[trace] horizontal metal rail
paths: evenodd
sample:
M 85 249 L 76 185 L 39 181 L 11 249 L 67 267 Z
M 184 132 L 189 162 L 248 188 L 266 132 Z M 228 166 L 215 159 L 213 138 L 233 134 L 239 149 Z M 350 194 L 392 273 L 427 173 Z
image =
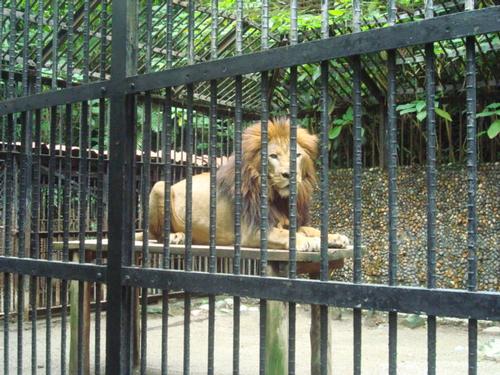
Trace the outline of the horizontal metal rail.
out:
M 500 31 L 500 5 L 477 10 L 458 13 L 372 30 L 303 43 L 298 45 L 275 48 L 259 52 L 191 65 L 184 67 L 130 77 L 123 80 L 103 81 L 36 95 L 9 99 L 0 103 L 0 116 L 13 113 L 111 96 L 115 94 L 129 94 L 204 81 L 212 80 L 304 64 L 365 54 L 394 49 L 403 48 L 440 41 Z
M 233 275 L 146 268 L 124 267 L 122 283 L 123 285 L 173 290 L 182 289 L 186 292 L 213 294 L 224 294 L 263 299 L 289 301 L 310 304 L 334 305 L 340 307 L 378 310 L 383 311 L 396 311 L 406 313 L 425 313 L 430 315 L 491 320 L 500 320 L 500 293 L 472 292 L 461 290 L 439 289 L 431 289 L 412 287 L 358 284 L 300 279 Z
M 46 108 L 59 105 L 81 102 L 87 100 L 103 98 L 110 96 L 111 81 L 103 81 L 92 83 L 84 84 L 63 89 L 28 96 L 24 96 L 7 100 L 0 102 L 0 115 L 5 115 L 7 114 Z
M 19 274 L 43 277 L 48 277 L 66 280 L 74 280 L 94 282 L 106 282 L 106 275 L 107 269 L 106 265 L 98 265 L 87 263 L 82 263 L 55 261 L 51 261 L 38 259 L 0 256 L 0 272 Z
M 406 313 L 424 313 L 428 315 L 478 319 L 479 320 L 500 320 L 500 294 L 492 292 L 473 292 L 462 290 L 440 289 L 430 289 L 418 287 L 412 287 L 358 284 L 301 279 L 297 279 L 219 274 L 150 268 L 124 267 L 122 284 L 128 286 L 176 290 L 183 290 L 190 293 L 221 294 L 313 304 L 334 305 L 339 307 L 395 311 Z M 0 272 L 19 273 L 26 275 L 93 282 L 106 282 L 106 266 L 83 263 L 64 262 L 0 256 Z

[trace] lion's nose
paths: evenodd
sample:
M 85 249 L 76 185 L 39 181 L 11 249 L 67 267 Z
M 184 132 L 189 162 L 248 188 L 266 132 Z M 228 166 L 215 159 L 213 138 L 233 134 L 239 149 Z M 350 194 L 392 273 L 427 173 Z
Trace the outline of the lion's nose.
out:
M 285 172 L 283 174 L 282 172 L 282 177 L 289 179 L 290 176 L 289 173 Z

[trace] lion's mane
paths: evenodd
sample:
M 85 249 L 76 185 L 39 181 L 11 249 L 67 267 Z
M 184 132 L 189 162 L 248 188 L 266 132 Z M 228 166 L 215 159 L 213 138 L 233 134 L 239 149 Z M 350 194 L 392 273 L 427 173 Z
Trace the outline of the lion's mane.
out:
M 261 180 L 260 170 L 261 156 L 261 124 L 257 123 L 245 129 L 242 138 L 241 192 L 242 196 L 242 222 L 251 231 L 257 231 L 260 223 L 260 202 Z M 309 208 L 312 191 L 316 183 L 316 173 L 313 160 L 317 157 L 317 137 L 311 134 L 305 129 L 297 128 L 297 142 L 303 149 L 305 153 L 302 158 L 300 173 L 302 178 L 301 183 L 297 183 L 297 220 L 298 226 L 307 225 L 309 220 Z M 288 226 L 289 208 L 289 199 L 281 197 L 268 183 L 269 214 L 268 227 L 283 226 Z M 217 178 L 218 194 L 223 198 L 234 200 L 235 196 L 235 158 L 233 154 L 224 165 L 217 171 Z M 279 118 L 268 122 L 268 143 L 276 142 L 289 145 L 290 135 L 290 125 L 287 118 Z

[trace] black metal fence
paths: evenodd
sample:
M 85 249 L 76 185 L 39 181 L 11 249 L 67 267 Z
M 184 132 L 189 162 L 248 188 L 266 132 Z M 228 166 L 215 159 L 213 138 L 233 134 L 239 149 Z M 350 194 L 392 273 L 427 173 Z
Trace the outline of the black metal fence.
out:
M 468 362 L 469 374 L 477 374 L 477 320 L 500 320 L 500 293 L 477 292 L 477 242 L 476 78 L 475 39 L 478 35 L 500 32 L 500 6 L 474 9 L 474 1 L 466 0 L 462 11 L 434 18 L 432 1 L 425 2 L 425 20 L 396 23 L 395 1 L 388 1 L 388 26 L 368 31 L 361 31 L 361 1 L 353 0 L 351 34 L 329 37 L 329 1 L 321 1 L 321 39 L 298 43 L 297 2 L 292 0 L 289 46 L 269 48 L 269 1 L 261 1 L 261 52 L 243 53 L 243 36 L 248 25 L 243 20 L 243 0 L 235 1 L 234 56 L 218 58 L 218 1 L 212 1 L 211 17 L 205 26 L 210 28 L 210 53 L 205 62 L 195 61 L 195 27 L 199 14 L 193 0 L 188 1 L 185 15 L 188 25 L 183 43 L 174 45 L 172 37 L 175 26 L 174 0 L 168 0 L 160 7 L 151 0 L 96 1 L 84 0 L 78 11 L 73 0 L 62 2 L 25 1 L 22 20 L 17 17 L 17 1 L 0 2 L 1 31 L 8 28 L 8 50 L 2 49 L 1 62 L 7 61 L 6 99 L 0 103 L 2 131 L 0 178 L 5 179 L 3 245 L 0 268 L 3 273 L 3 311 L 9 312 L 16 294 L 16 323 L 7 312 L 3 319 L 3 373 L 37 373 L 37 356 L 45 356 L 46 373 L 51 373 L 55 359 L 51 308 L 56 293 L 60 296 L 61 313 L 58 372 L 86 373 L 84 304 L 85 282 L 92 285 L 96 303 L 93 369 L 98 374 L 104 361 L 106 374 L 130 374 L 137 358 L 141 375 L 149 370 L 147 297 L 152 288 L 162 290 L 161 374 L 169 374 L 168 321 L 169 293 L 184 290 L 183 374 L 190 374 L 190 314 L 193 293 L 209 294 L 208 374 L 214 374 L 215 295 L 234 295 L 233 374 L 240 374 L 240 297 L 260 298 L 259 374 L 266 373 L 266 300 L 289 302 L 288 373 L 295 374 L 295 346 L 296 302 L 320 305 L 320 374 L 328 374 L 328 305 L 353 309 L 353 373 L 361 374 L 361 314 L 363 310 L 389 311 L 389 374 L 397 373 L 397 313 L 422 313 L 428 316 L 428 374 L 436 373 L 436 316 L 456 317 L 469 319 Z M 435 43 L 456 38 L 466 39 L 466 102 L 462 103 L 467 113 L 468 222 L 467 241 L 469 258 L 468 291 L 435 289 L 436 214 Z M 242 275 L 241 262 L 242 234 L 242 130 L 245 122 L 243 96 L 248 75 L 260 85 L 261 144 L 260 175 L 268 176 L 268 131 L 271 71 L 289 68 L 290 161 L 289 278 L 276 278 L 267 276 L 269 223 L 268 178 L 261 178 L 259 276 Z M 426 289 L 397 286 L 398 220 L 397 209 L 396 50 L 419 45 L 425 47 L 427 129 L 428 203 L 428 280 Z M 370 257 L 370 249 L 362 250 L 361 216 L 362 138 L 363 112 L 362 56 L 387 51 L 387 100 L 390 252 L 389 285 L 364 285 L 361 267 L 363 256 Z M 354 200 L 353 234 L 354 272 L 352 284 L 328 281 L 328 218 L 330 101 L 329 61 L 348 58 L 352 72 Z M 307 63 L 320 65 L 320 118 L 321 262 L 321 280 L 297 279 L 297 177 L 296 173 L 298 113 L 297 68 Z M 139 255 L 135 250 L 136 218 L 145 229 L 149 219 L 148 195 L 153 181 L 160 177 L 166 181 L 164 238 L 170 238 L 170 185 L 181 177 L 186 179 L 186 231 L 182 270 L 172 269 L 170 244 L 166 240 L 154 269 L 151 265 L 153 254 L 146 235 Z M 234 248 L 232 274 L 218 272 L 216 253 L 216 170 L 221 158 L 235 151 Z M 193 174 L 208 167 L 210 174 L 210 240 L 207 273 L 193 266 L 192 200 Z M 153 70 L 152 15 L 163 11 L 165 69 Z M 68 360 L 68 289 L 72 280 L 77 291 L 74 356 Z M 47 308 L 44 350 L 38 345 L 37 284 L 44 280 Z M 200 118 L 195 94 L 200 84 L 209 85 L 209 107 Z M 31 315 L 31 362 L 25 363 L 24 333 L 28 311 Z M 220 116 L 219 92 L 234 90 L 234 113 L 226 108 Z M 104 338 L 101 334 L 102 300 L 106 299 L 106 359 L 100 356 Z M 136 323 L 134 302 L 141 294 L 140 339 L 132 335 Z M 61 260 L 56 260 L 56 222 L 62 219 Z M 172 98 L 183 92 L 185 113 L 179 117 Z M 88 257 L 85 240 L 93 236 L 96 242 L 94 256 Z M 209 161 L 198 169 L 196 156 L 209 152 Z M 70 246 L 72 225 L 77 225 L 77 247 Z M 44 72 L 43 57 L 52 54 L 52 69 Z M 95 230 L 89 223 L 89 207 L 95 207 Z M 111 76 L 106 71 L 106 55 L 111 47 Z M 182 168 L 174 169 L 176 151 L 180 151 Z M 174 55 L 182 52 L 183 63 L 173 67 Z M 160 121 L 153 120 L 154 106 L 161 106 Z M 46 230 L 46 254 L 42 254 L 42 234 Z M 59 291 L 51 289 L 53 279 L 61 280 Z M 54 36 L 50 48 L 44 48 L 44 38 Z M 59 89 L 62 65 L 66 87 Z M 195 133 L 204 137 L 195 149 Z M 47 217 L 46 229 L 40 227 L 40 217 Z M 78 213 L 77 223 L 71 223 L 72 211 Z M 104 249 L 106 225 L 110 244 Z M 81 75 L 79 84 L 72 86 L 76 74 Z M 17 363 L 13 365 L 11 352 L 16 350 Z M 177 135 L 179 118 L 183 121 L 182 131 Z M 81 57 L 79 71 L 72 63 Z M 204 131 L 196 132 L 198 118 Z M 53 19 L 46 19 L 47 4 Z M 105 186 L 105 170 L 109 170 L 109 180 Z M 29 58 L 29 51 L 35 51 L 33 63 Z M 107 184 L 108 212 L 104 200 Z M 50 77 L 50 89 L 42 88 Z

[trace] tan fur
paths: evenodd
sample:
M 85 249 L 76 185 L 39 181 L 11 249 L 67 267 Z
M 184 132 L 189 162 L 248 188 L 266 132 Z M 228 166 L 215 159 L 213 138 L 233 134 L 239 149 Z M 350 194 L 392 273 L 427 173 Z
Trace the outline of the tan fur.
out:
M 269 157 L 268 178 L 269 223 L 268 234 L 269 248 L 288 249 L 289 233 L 287 229 L 289 225 L 288 204 L 289 165 L 290 153 L 289 147 L 290 127 L 287 119 L 279 119 L 268 122 L 268 153 Z M 244 131 L 242 141 L 242 208 L 241 215 L 242 221 L 241 230 L 243 246 L 256 247 L 260 246 L 260 195 L 261 179 L 260 172 L 261 128 L 260 123 L 249 127 Z M 316 183 L 316 175 L 314 161 L 317 156 L 317 137 L 308 133 L 305 129 L 299 128 L 297 132 L 297 165 L 297 220 L 299 228 L 297 232 L 297 250 L 302 251 L 318 251 L 320 246 L 320 232 L 316 229 L 307 226 L 309 219 L 308 215 L 311 195 Z M 218 245 L 233 245 L 234 239 L 235 159 L 233 154 L 217 173 L 216 241 Z M 193 244 L 205 245 L 209 243 L 209 222 L 210 174 L 205 173 L 193 176 L 192 223 L 192 238 Z M 171 187 L 171 208 L 170 213 L 171 231 L 170 242 L 182 243 L 184 239 L 185 223 L 186 181 L 182 180 Z M 149 231 L 151 238 L 163 242 L 164 182 L 160 181 L 154 185 L 150 195 L 149 206 Z M 329 247 L 346 247 L 349 242 L 345 236 L 337 234 L 329 234 Z

